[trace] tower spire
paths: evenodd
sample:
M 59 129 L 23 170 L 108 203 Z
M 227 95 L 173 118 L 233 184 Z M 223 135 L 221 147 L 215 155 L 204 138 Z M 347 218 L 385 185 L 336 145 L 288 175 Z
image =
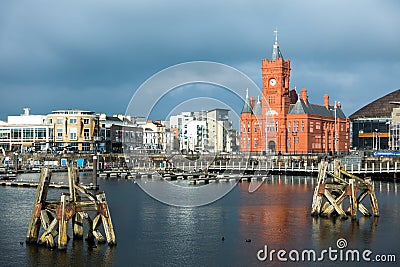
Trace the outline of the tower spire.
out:
M 276 28 L 274 31 L 275 39 L 275 41 L 273 47 L 271 58 L 271 60 L 276 60 L 278 58 L 283 58 L 282 54 L 279 48 L 278 37 L 278 31 Z
M 274 31 L 275 39 L 275 44 L 278 44 L 278 32 L 277 27 Z
M 248 91 L 248 87 L 246 90 L 246 97 L 244 105 L 242 109 L 241 113 L 253 113 L 252 110 L 249 99 Z

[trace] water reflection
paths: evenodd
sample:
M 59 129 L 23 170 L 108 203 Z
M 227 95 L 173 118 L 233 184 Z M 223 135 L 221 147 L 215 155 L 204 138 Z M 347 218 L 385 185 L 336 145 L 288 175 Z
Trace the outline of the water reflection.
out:
M 375 181 L 374 183 L 381 214 L 380 218 L 359 216 L 356 221 L 336 219 L 314 218 L 310 217 L 312 197 L 316 178 L 279 175 L 275 175 L 268 178 L 260 188 L 252 194 L 248 192 L 249 183 L 241 183 L 222 199 L 206 206 L 191 208 L 178 208 L 163 204 L 146 195 L 132 180 L 118 179 L 99 179 L 100 189 L 106 191 L 118 244 L 115 248 L 105 244 L 89 250 L 86 240 L 70 240 L 66 251 L 51 250 L 33 245 L 20 246 L 19 241 L 24 241 L 35 194 L 35 188 L 19 188 L 1 187 L 0 200 L 8 205 L 0 205 L 0 233 L 1 245 L 0 265 L 5 262 L 10 265 L 45 266 L 51 265 L 64 266 L 86 265 L 97 266 L 168 265 L 201 266 L 207 265 L 232 266 L 249 266 L 259 263 L 255 253 L 266 245 L 272 249 L 325 249 L 330 246 L 335 247 L 337 238 L 346 238 L 350 247 L 359 249 L 368 248 L 376 252 L 388 252 L 400 255 L 397 244 L 400 239 L 400 233 L 397 229 L 397 224 L 400 220 L 400 200 L 397 195 L 397 183 Z M 64 190 L 50 189 L 56 200 Z M 244 242 L 247 238 L 252 242 Z
M 381 193 L 385 193 L 384 192 L 388 194 L 392 192 L 395 194 L 393 195 L 397 195 L 398 191 L 398 186 L 397 182 L 389 182 L 375 181 L 374 183 L 375 191 L 377 191 Z
M 84 265 L 91 266 L 112 266 L 115 261 L 114 254 L 115 256 L 116 247 L 110 247 L 105 244 L 100 244 L 95 248 L 89 249 L 86 241 L 78 240 L 70 240 L 66 251 L 61 251 L 57 249 L 51 249 L 33 244 L 27 244 L 26 249 L 28 258 L 27 266 L 80 266 Z
M 362 216 L 355 220 L 344 220 L 338 217 L 326 218 L 312 218 L 312 239 L 315 248 L 324 249 L 330 246 L 335 246 L 335 241 L 340 238 L 345 238 L 352 246 L 356 248 L 369 247 L 376 239 L 379 217 L 368 217 Z
M 305 180 L 297 177 L 292 177 L 272 176 L 265 185 L 261 187 L 253 194 L 249 194 L 244 190 L 240 190 L 240 196 L 242 201 L 239 212 L 240 216 L 240 231 L 243 237 L 246 238 L 245 234 L 253 227 L 262 232 L 254 236 L 257 243 L 267 242 L 270 244 L 282 245 L 287 243 L 298 244 L 302 243 L 303 235 L 298 230 L 307 226 L 308 222 L 309 207 L 302 202 L 308 198 L 309 187 L 310 179 Z M 248 184 L 242 183 L 239 187 L 245 188 Z M 293 185 L 289 187 L 286 185 Z

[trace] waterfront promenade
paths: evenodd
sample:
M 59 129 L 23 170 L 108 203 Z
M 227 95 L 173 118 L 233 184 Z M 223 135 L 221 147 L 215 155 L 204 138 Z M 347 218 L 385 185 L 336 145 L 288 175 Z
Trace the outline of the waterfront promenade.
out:
M 201 156 L 195 159 L 189 159 L 181 155 L 170 156 L 166 155 L 137 155 L 108 154 L 104 155 L 95 155 L 98 159 L 97 166 L 97 176 L 120 177 L 133 176 L 139 173 L 153 172 L 155 171 L 160 172 L 181 173 L 186 176 L 196 174 L 255 175 L 276 174 L 280 174 L 314 176 L 318 173 L 320 160 L 326 160 L 329 162 L 328 171 L 333 171 L 333 161 L 336 157 L 330 157 L 314 155 L 303 155 L 249 156 L 245 157 L 241 155 L 205 156 Z M 344 157 L 338 157 L 342 162 L 345 170 L 350 173 L 360 176 L 369 176 L 375 179 L 396 179 L 400 166 L 400 160 L 396 157 L 370 157 L 346 156 Z M 23 157 L 24 160 L 19 162 L 19 166 L 18 173 L 29 172 L 39 172 L 42 166 L 50 167 L 53 171 L 66 171 L 66 166 L 60 165 L 63 161 L 69 164 L 76 164 L 78 159 L 82 158 L 86 159 L 86 164 L 79 169 L 89 172 L 93 171 L 93 155 L 86 154 L 82 155 L 40 155 L 35 158 L 29 158 L 29 155 Z M 16 164 L 13 160 L 7 169 L 4 164 L 0 168 L 0 175 L 3 179 L 14 178 L 16 174 L 15 168 Z M 36 165 L 30 165 L 30 162 L 35 162 Z

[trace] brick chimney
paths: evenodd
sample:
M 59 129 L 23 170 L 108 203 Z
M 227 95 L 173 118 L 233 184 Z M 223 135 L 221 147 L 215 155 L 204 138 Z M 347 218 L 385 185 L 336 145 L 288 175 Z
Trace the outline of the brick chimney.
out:
M 328 110 L 329 108 L 329 96 L 330 95 L 326 94 L 324 96 L 324 105 Z
M 307 90 L 304 88 L 302 88 L 301 91 L 301 99 L 308 105 Z

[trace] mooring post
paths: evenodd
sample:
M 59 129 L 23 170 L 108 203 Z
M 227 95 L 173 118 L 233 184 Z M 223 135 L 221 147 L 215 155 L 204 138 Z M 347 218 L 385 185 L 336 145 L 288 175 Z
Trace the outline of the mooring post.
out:
M 100 229 L 98 229 L 102 221 L 101 220 L 101 213 L 97 214 L 91 223 L 91 232 L 93 236 L 98 242 L 99 243 L 104 243 L 106 242 L 103 236 L 99 230 Z
M 68 168 L 68 178 L 69 184 L 70 200 L 74 202 L 75 203 L 80 200 L 80 198 L 78 193 L 75 187 L 75 184 L 79 184 L 79 178 L 78 171 L 77 167 L 73 167 L 71 166 L 69 167 Z M 73 237 L 77 239 L 82 239 L 83 237 L 83 217 L 81 213 L 82 212 L 76 212 L 72 217 Z
M 26 242 L 29 243 L 37 242 L 40 228 L 40 221 L 41 211 L 44 204 L 46 202 L 47 194 L 51 177 L 51 172 L 49 168 L 44 167 L 41 171 L 33 207 L 30 222 L 28 228 L 27 236 L 26 238 Z
M 108 206 L 104 192 L 100 192 L 96 194 L 96 195 L 98 206 L 98 211 L 101 215 L 101 217 L 108 244 L 112 246 L 112 245 L 116 245 L 116 240 L 110 214 L 108 207 Z
M 69 204 L 70 198 L 69 193 L 63 193 L 61 196 L 61 202 L 57 207 L 57 218 L 59 221 L 59 227 L 58 244 L 58 248 L 61 249 L 66 249 L 67 244 L 68 240 L 68 234 L 67 236 L 68 230 L 68 221 L 67 206 Z
M 72 218 L 73 230 L 73 235 L 74 239 L 83 239 L 83 217 L 81 213 L 82 212 L 76 212 Z
M 374 189 L 374 185 L 371 179 L 366 179 L 365 183 L 367 184 L 368 188 L 368 192 L 370 199 L 370 203 L 372 211 L 372 213 L 375 215 L 373 216 L 379 217 L 380 215 L 378 204 L 378 201 L 376 197 Z
M 321 209 L 322 200 L 325 190 L 325 179 L 328 163 L 324 161 L 322 161 L 320 165 L 320 167 L 317 180 L 317 186 L 315 187 L 312 204 L 312 209 L 311 214 L 312 216 L 316 216 L 320 215 Z
M 95 156 L 97 155 L 93 156 L 93 184 L 94 188 L 97 188 L 97 156 Z
M 348 185 L 350 188 L 350 208 L 350 212 L 352 220 L 354 220 L 356 219 L 358 207 L 357 206 L 356 192 L 355 183 L 354 185 L 355 180 L 353 179 L 349 179 L 349 185 Z
M 75 186 L 74 186 L 77 180 L 77 168 L 73 166 L 69 166 L 68 169 L 68 173 L 69 191 L 71 200 L 75 202 L 77 200 L 76 195 L 77 195 L 76 193 Z

